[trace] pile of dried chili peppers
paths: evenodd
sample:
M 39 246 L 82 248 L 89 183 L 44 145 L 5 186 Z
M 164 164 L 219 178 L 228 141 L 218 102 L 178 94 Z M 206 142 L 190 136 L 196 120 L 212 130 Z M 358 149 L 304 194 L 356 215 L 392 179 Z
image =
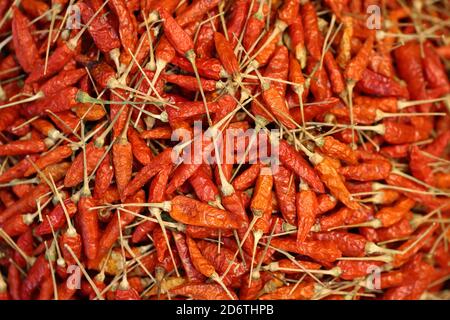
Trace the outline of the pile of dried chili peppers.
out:
M 450 299 L 450 255 L 450 87 L 448 75 L 450 54 L 450 6 L 448 1 L 394 0 L 129 0 L 0 0 L 0 299 L 105 299 L 112 300 L 147 299 Z

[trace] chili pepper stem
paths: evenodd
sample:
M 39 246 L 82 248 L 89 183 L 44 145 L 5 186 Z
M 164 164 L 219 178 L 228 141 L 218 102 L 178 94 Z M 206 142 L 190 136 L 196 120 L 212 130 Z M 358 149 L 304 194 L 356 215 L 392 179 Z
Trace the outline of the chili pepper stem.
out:
M 419 112 L 415 113 L 387 113 L 377 109 L 376 111 L 376 115 L 375 120 L 376 122 L 381 120 L 385 118 L 391 117 L 420 116 L 445 116 L 446 114 L 447 113 L 439 112 L 429 112 L 423 113 Z
M 122 69 L 122 67 L 120 61 L 120 49 L 118 48 L 113 48 L 109 53 L 109 55 L 111 59 L 114 63 L 116 68 L 117 74 L 120 74 Z
M 403 172 L 399 170 L 394 168 L 391 172 L 394 174 L 401 176 L 405 178 L 423 186 L 430 189 L 431 191 L 435 191 L 436 193 L 437 194 L 450 195 L 449 193 L 446 193 L 414 177 L 404 173 Z
M 393 260 L 393 259 L 392 255 L 381 255 L 379 256 L 361 257 L 345 257 L 337 258 L 337 260 L 346 260 L 365 261 L 379 261 L 387 263 L 391 263 Z
M 272 32 L 266 40 L 262 45 L 244 65 L 244 66 L 248 64 L 248 65 L 247 69 L 245 73 L 250 73 L 255 70 L 259 68 L 259 64 L 255 59 L 278 35 L 283 33 L 284 31 L 288 26 L 285 22 L 279 19 L 278 18 L 275 22 L 274 28 Z
M 64 244 L 64 245 L 66 249 L 72 257 L 79 267 L 81 271 L 86 278 L 89 283 L 94 291 L 96 295 L 99 300 L 104 300 L 104 299 L 98 288 L 89 275 L 83 265 L 82 265 L 77 257 L 71 248 L 66 244 Z
M 236 250 L 234 256 L 233 254 L 233 258 L 229 263 L 227 268 L 225 271 L 221 276 L 222 279 L 226 278 L 225 277 L 231 269 L 232 266 L 238 255 L 240 250 L 241 250 L 243 244 L 244 244 L 253 228 L 258 218 L 255 214 L 249 225 L 241 241 L 241 243 L 238 249 L 239 250 Z
M 5 92 L 2 86 L 1 85 L 0 83 L 0 100 L 1 102 L 6 101 L 7 97 Z
M 224 290 L 230 298 L 231 300 L 235 300 L 235 299 L 223 282 L 220 276 L 215 272 L 214 272 L 210 278 L 214 281 L 218 283 Z
M 354 121 L 353 102 L 353 90 L 356 84 L 354 81 L 350 80 L 348 81 L 347 82 L 347 87 L 348 99 L 349 105 L 348 103 L 350 113 L 351 131 L 351 136 L 352 142 L 351 147 L 356 150 L 355 137 L 355 130 Z
M 4 104 L 0 106 L 0 110 L 6 108 L 17 105 L 22 104 L 23 104 L 41 99 L 42 98 L 45 96 L 43 92 L 39 91 L 39 92 L 32 96 L 28 98 L 22 100 L 16 101 L 6 104 Z
M 389 249 L 381 247 L 372 242 L 367 242 L 365 246 L 365 252 L 368 254 L 380 253 L 391 254 L 397 254 L 401 251 Z
M 375 229 L 383 227 L 381 220 L 377 219 L 373 219 L 362 223 L 349 225 L 343 225 L 330 228 L 326 229 L 329 231 L 337 230 L 338 229 L 364 227 L 368 227 L 375 228 Z
M 423 104 L 432 103 L 442 102 L 449 101 L 450 99 L 450 95 L 446 95 L 446 96 L 440 98 L 434 99 L 412 100 L 414 101 L 398 101 L 397 104 L 397 109 L 401 110 L 409 107 Z
M 401 251 L 401 254 L 405 254 L 406 253 L 413 248 L 428 235 L 429 232 L 433 230 L 434 226 L 432 223 L 429 228 L 418 237 L 417 238 L 414 242 L 411 243 L 408 247 Z
M 2 275 L 0 272 L 0 293 L 8 292 L 7 291 L 7 284 L 4 280 Z
M 35 259 L 34 257 L 30 257 L 26 254 L 23 251 L 14 241 L 3 229 L 3 228 L 0 227 L 0 237 L 4 239 L 7 244 L 20 254 L 22 258 L 26 261 L 26 263 L 30 266 L 34 263 Z
M 255 269 L 252 273 L 252 278 L 256 280 L 259 279 L 260 279 L 260 270 L 265 257 L 269 248 L 270 244 L 271 241 L 275 231 L 276 225 L 277 224 L 274 224 L 266 244 L 264 248 L 263 254 L 261 256 L 260 260 Z M 245 260 L 243 259 L 242 259 L 243 261 Z
M 253 279 L 253 269 L 256 252 L 257 246 L 263 235 L 263 232 L 260 230 L 254 230 L 253 233 L 254 239 L 254 243 L 252 253 L 252 258 L 250 266 L 249 279 L 249 283 L 248 287 L 250 287 Z
M 422 224 L 429 220 L 434 214 L 439 213 L 441 212 L 439 211 L 447 205 L 445 204 L 444 204 L 433 210 L 424 216 L 421 215 L 412 219 L 410 222 L 410 223 L 414 229 L 415 229 Z
M 57 258 L 56 262 L 58 266 L 63 267 L 63 269 L 66 265 L 66 262 L 62 255 L 57 239 L 58 239 L 59 231 L 55 233 L 53 226 L 51 223 L 50 219 L 47 215 L 46 217 L 48 221 L 52 234 L 54 240 L 56 244 Z
M 153 276 L 149 271 L 146 266 L 142 263 L 139 257 L 137 256 L 136 255 L 130 247 L 127 241 L 126 243 L 125 241 L 124 246 L 125 248 L 130 255 L 135 259 L 138 264 L 144 271 L 154 283 L 156 283 L 156 279 Z M 148 248 L 151 246 L 147 246 Z M 110 251 L 111 253 L 111 250 Z
M 37 184 L 41 182 L 39 178 L 36 177 L 34 178 L 23 180 L 15 179 L 9 182 L 10 183 L 0 184 L 0 188 L 12 187 L 14 186 L 26 184 Z

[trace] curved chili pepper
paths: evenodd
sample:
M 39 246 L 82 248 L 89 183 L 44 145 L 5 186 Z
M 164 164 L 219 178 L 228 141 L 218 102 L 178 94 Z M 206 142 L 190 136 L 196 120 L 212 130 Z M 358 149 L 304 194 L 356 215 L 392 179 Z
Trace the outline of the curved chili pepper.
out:
M 370 36 L 364 43 L 356 56 L 350 61 L 346 67 L 344 72 L 344 76 L 347 81 L 352 81 L 356 83 L 362 79 L 363 73 L 367 66 L 369 62 L 370 55 L 373 47 L 374 37 Z
M 221 276 L 227 270 L 229 265 L 233 259 L 234 253 L 230 249 L 223 247 L 218 255 L 217 251 L 217 247 L 215 244 L 201 240 L 196 243 L 198 247 L 207 261 L 212 265 L 213 265 L 217 273 Z M 228 272 L 226 276 L 223 280 L 225 285 L 230 286 L 239 283 L 239 280 L 246 271 L 246 269 L 241 262 L 233 261 L 231 267 L 230 272 Z
M 330 157 L 339 159 L 353 165 L 357 164 L 358 162 L 356 153 L 347 145 L 341 142 L 330 136 L 328 136 L 323 139 L 324 144 L 320 147 L 321 151 L 325 154 Z
M 76 256 L 79 261 L 82 251 L 82 240 L 80 235 L 76 231 L 69 228 L 66 232 L 63 233 L 59 240 L 60 244 L 61 252 L 64 258 L 65 262 L 69 265 L 77 264 L 72 255 L 67 248 L 67 247 L 71 249 L 72 253 Z
M 269 208 L 272 201 L 271 197 L 271 193 L 273 184 L 273 177 L 271 173 L 264 172 L 269 168 L 262 167 L 256 181 L 256 184 L 251 203 L 250 207 L 255 216 L 259 217 Z
M 70 157 L 73 153 L 72 147 L 64 146 L 60 146 L 47 153 L 43 155 L 39 158 L 35 160 L 36 167 L 42 170 L 48 166 L 59 163 L 66 158 Z M 33 167 L 28 167 L 24 174 L 25 178 L 35 173 L 36 169 Z
M 41 115 L 48 110 L 55 112 L 60 112 L 69 110 L 77 104 L 76 97 L 78 90 L 76 87 L 68 87 L 53 94 L 47 96 L 35 102 L 28 106 L 24 111 L 28 116 L 32 116 Z
M 93 195 L 94 193 L 94 198 L 98 199 L 102 197 L 109 187 L 110 186 L 114 176 L 114 172 L 113 168 L 111 164 L 110 156 L 111 155 L 107 154 L 100 164 L 96 172 L 96 176 L 94 190 Z
M 64 185 L 67 187 L 72 187 L 77 185 L 82 182 L 83 178 L 83 152 L 80 152 L 75 158 L 70 167 L 64 180 Z M 103 148 L 99 148 L 95 146 L 94 141 L 86 145 L 87 172 L 89 175 L 93 171 L 99 160 L 102 157 L 104 150 Z
M 425 226 L 419 227 L 415 236 L 411 238 L 407 241 L 402 244 L 397 250 L 402 251 L 408 249 L 406 252 L 402 252 L 398 254 L 394 255 L 392 264 L 396 267 L 398 267 L 402 265 L 406 262 L 423 247 L 426 243 L 428 239 L 430 239 L 434 231 L 438 228 L 438 224 L 434 223 L 429 226 Z M 411 248 L 412 243 L 415 245 Z M 418 242 L 415 240 L 419 240 Z
M 350 194 L 345 185 L 342 178 L 332 164 L 330 158 L 324 157 L 322 161 L 315 166 L 315 168 L 318 172 L 322 180 L 325 184 L 330 190 L 331 194 L 345 204 L 348 208 L 356 210 L 360 209 L 360 205 L 356 202 L 352 200 Z
M 14 179 L 17 179 L 23 177 L 27 171 L 31 166 L 31 161 L 35 161 L 38 159 L 38 155 L 30 155 L 29 158 L 26 158 L 20 161 L 16 164 L 10 168 L 4 171 L 0 176 L 0 183 L 5 183 L 9 182 Z
M 303 24 L 302 19 L 295 19 L 289 26 L 288 31 L 291 42 L 290 41 L 291 48 L 302 69 L 306 66 L 306 59 L 307 53 L 306 55 L 305 38 Z
M 195 62 L 200 76 L 210 79 L 217 80 L 227 75 L 221 63 L 218 59 L 213 58 L 201 59 L 197 58 Z M 194 73 L 191 63 L 187 59 L 183 57 L 176 56 L 171 58 L 170 62 L 175 65 L 187 72 Z
M 310 82 L 310 89 L 314 96 L 317 101 L 325 101 L 329 100 L 332 96 L 331 84 L 329 80 L 328 76 L 324 67 L 319 68 L 318 61 L 314 60 L 310 55 L 307 60 L 306 69 L 308 73 L 312 74 L 317 67 L 317 69 L 313 75 Z
M 29 212 L 33 212 L 37 206 L 36 199 L 41 199 L 42 202 L 45 202 L 45 197 L 41 197 L 51 190 L 46 184 L 40 184 L 32 189 L 32 191 L 26 196 L 16 201 L 13 206 L 7 208 L 2 212 L 0 214 L 0 224 L 2 224 L 8 219 L 14 215 L 23 214 Z
M 305 181 L 315 192 L 322 193 L 325 191 L 324 186 L 322 182 L 315 171 L 311 167 L 295 149 L 285 141 L 281 140 L 279 144 L 279 155 L 281 163 L 287 168 L 292 171 Z
M 129 52 L 130 50 L 133 54 L 137 46 L 137 32 L 135 24 L 135 18 L 128 9 L 125 1 L 121 0 L 110 0 L 108 4 L 117 17 L 119 21 L 119 35 L 122 47 L 123 47 L 124 51 L 121 55 L 120 60 L 124 65 L 128 65 L 131 61 L 131 56 Z
M 27 83 L 32 83 L 52 76 L 64 68 L 75 55 L 80 48 L 78 42 L 75 46 L 71 43 L 64 42 L 63 44 L 57 47 L 53 53 L 49 57 L 47 65 L 47 69 L 46 70 L 44 64 L 40 64 L 34 67 L 29 75 L 27 79 Z
M 133 158 L 132 147 L 127 138 L 126 128 L 121 136 L 117 139 L 112 148 L 112 161 L 113 163 L 116 183 L 119 193 L 124 199 L 123 192 L 125 188 L 131 179 L 132 171 Z
M 219 19 L 217 17 L 210 22 L 212 23 L 208 23 L 201 26 L 198 35 L 197 40 L 195 44 L 195 49 L 196 55 L 200 58 L 209 58 L 214 55 L 215 41 L 215 31 L 217 28 L 219 23 Z M 217 10 L 215 10 L 210 13 L 213 15 L 217 14 Z
M 261 40 L 255 50 L 257 52 L 259 52 L 252 63 L 255 66 L 259 67 L 263 66 L 267 64 L 277 48 L 277 44 L 280 39 L 280 35 L 278 32 L 273 39 L 270 39 L 272 33 L 276 31 L 273 29 L 266 33 L 266 34 Z
M 21 299 L 27 300 L 31 299 L 31 296 L 33 292 L 45 278 L 50 277 L 50 269 L 49 262 L 46 258 L 44 254 L 43 254 L 38 257 L 29 271 L 26 278 L 22 282 L 20 293 L 21 295 Z
M 148 180 L 149 180 L 158 173 L 163 168 L 159 167 L 169 164 L 171 160 L 171 156 L 172 150 L 169 148 L 162 152 L 156 157 L 147 165 L 141 169 L 134 179 L 130 181 L 123 191 L 123 196 L 127 197 L 134 194 L 144 186 Z
M 176 21 L 179 25 L 183 27 L 193 22 L 202 17 L 205 13 L 209 11 L 218 5 L 219 1 L 217 0 L 197 0 L 187 7 L 187 9 L 177 16 Z

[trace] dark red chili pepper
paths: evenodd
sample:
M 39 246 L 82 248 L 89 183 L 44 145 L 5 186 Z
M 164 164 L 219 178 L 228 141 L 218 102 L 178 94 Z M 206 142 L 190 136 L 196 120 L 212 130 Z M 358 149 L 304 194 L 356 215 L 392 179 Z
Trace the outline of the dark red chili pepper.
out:
M 28 18 L 20 12 L 20 11 L 17 7 L 13 7 L 13 13 L 12 26 L 13 40 L 15 48 L 28 48 L 25 50 L 18 50 L 16 56 L 20 64 L 24 70 L 28 73 L 32 72 L 36 67 L 43 63 L 40 57 L 37 49 L 36 44 L 32 36 L 29 28 L 30 22 Z

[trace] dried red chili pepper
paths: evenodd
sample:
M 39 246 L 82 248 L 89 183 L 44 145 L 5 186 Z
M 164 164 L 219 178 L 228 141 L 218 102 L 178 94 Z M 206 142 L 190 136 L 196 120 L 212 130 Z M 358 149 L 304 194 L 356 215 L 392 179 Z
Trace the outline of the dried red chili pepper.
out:
M 316 215 L 318 210 L 318 206 L 316 194 L 312 191 L 308 189 L 307 185 L 300 183 L 300 191 L 297 193 L 296 198 L 297 224 L 298 228 L 297 235 L 297 241 L 300 245 L 306 239 L 310 231 L 314 224 Z
M 25 50 L 20 50 L 19 53 L 16 57 L 23 69 L 28 73 L 35 69 L 36 65 L 38 65 L 42 63 L 39 53 L 37 49 L 35 41 L 32 36 L 29 27 L 30 22 L 28 18 L 24 15 L 21 12 L 17 7 L 14 7 L 13 10 L 12 28 L 14 47 L 17 48 L 28 48 Z

